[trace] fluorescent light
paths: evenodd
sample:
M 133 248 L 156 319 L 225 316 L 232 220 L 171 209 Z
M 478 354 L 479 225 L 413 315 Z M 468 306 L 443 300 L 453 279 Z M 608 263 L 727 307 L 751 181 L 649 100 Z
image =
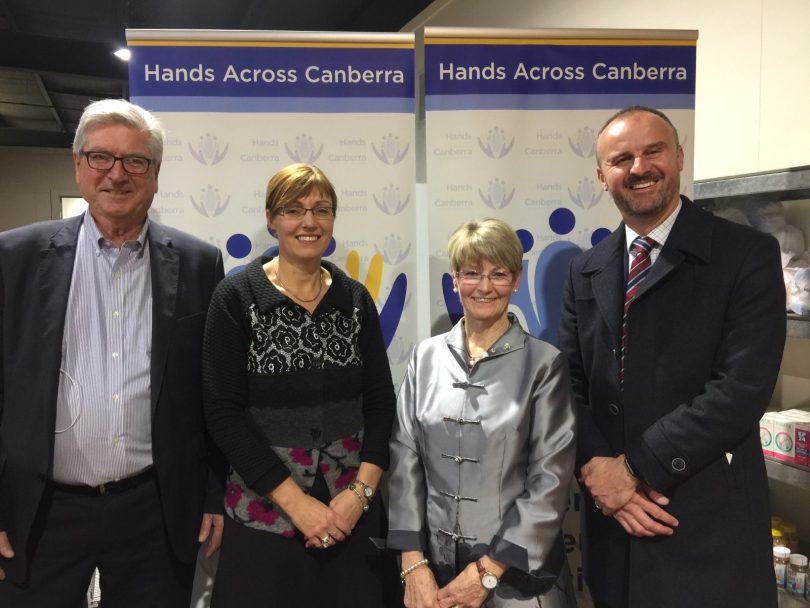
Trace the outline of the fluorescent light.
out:
M 131 56 L 131 51 L 127 48 L 122 48 L 112 53 L 117 57 L 123 61 L 129 61 Z

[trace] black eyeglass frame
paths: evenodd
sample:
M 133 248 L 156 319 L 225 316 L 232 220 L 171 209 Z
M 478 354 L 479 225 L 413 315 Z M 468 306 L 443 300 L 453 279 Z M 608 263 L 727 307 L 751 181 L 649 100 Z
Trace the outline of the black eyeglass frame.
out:
M 120 161 L 123 169 L 129 174 L 136 175 L 143 175 L 148 173 L 150 167 L 155 163 L 154 159 L 149 158 L 138 155 L 127 155 L 119 157 L 104 151 L 92 150 L 88 151 L 82 150 L 80 153 L 86 160 L 89 167 L 98 171 L 111 171 L 116 162 Z M 127 166 L 125 161 L 133 159 L 147 163 L 143 171 L 132 171 Z M 112 162 L 106 167 L 94 166 L 90 158 L 92 154 L 108 158 L 107 163 L 111 158 Z

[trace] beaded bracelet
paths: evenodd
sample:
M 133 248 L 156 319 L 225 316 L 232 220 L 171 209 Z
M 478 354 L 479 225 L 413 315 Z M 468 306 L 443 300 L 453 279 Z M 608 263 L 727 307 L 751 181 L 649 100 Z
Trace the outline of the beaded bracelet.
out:
M 412 565 L 405 569 L 400 573 L 400 578 L 404 584 L 406 576 L 418 568 L 425 565 L 429 564 L 429 560 L 427 558 L 423 558 Z

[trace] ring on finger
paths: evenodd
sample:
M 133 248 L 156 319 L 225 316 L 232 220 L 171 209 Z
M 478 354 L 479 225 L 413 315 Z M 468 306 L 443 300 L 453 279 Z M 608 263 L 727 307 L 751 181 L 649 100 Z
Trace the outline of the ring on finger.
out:
M 327 548 L 330 544 L 331 538 L 328 534 L 321 538 L 320 539 L 320 543 L 323 548 Z

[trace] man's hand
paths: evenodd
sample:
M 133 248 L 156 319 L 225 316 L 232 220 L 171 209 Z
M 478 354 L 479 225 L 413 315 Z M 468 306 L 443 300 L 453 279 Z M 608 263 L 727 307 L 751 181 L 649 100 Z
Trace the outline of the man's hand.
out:
M 13 558 L 15 554 L 9 540 L 6 532 L 0 531 L 0 555 L 5 558 L 9 559 Z M 4 570 L 0 567 L 0 581 L 5 580 L 5 574 Z
M 629 473 L 624 463 L 624 454 L 613 458 L 607 457 L 594 457 L 582 467 L 580 480 L 585 486 L 593 498 L 597 506 L 606 515 L 610 516 L 620 509 L 632 499 L 640 482 Z
M 203 516 L 198 538 L 198 543 L 208 542 L 205 554 L 206 557 L 211 557 L 219 548 L 221 544 L 222 536 L 224 525 L 224 516 L 220 514 L 213 514 L 205 513 Z M 0 548 L 0 553 L 3 551 Z
M 643 484 L 642 484 L 627 504 L 613 514 L 614 519 L 623 527 L 628 534 L 639 537 L 650 537 L 658 535 L 672 535 L 679 523 L 676 518 L 661 508 L 670 502 L 665 496 Z

